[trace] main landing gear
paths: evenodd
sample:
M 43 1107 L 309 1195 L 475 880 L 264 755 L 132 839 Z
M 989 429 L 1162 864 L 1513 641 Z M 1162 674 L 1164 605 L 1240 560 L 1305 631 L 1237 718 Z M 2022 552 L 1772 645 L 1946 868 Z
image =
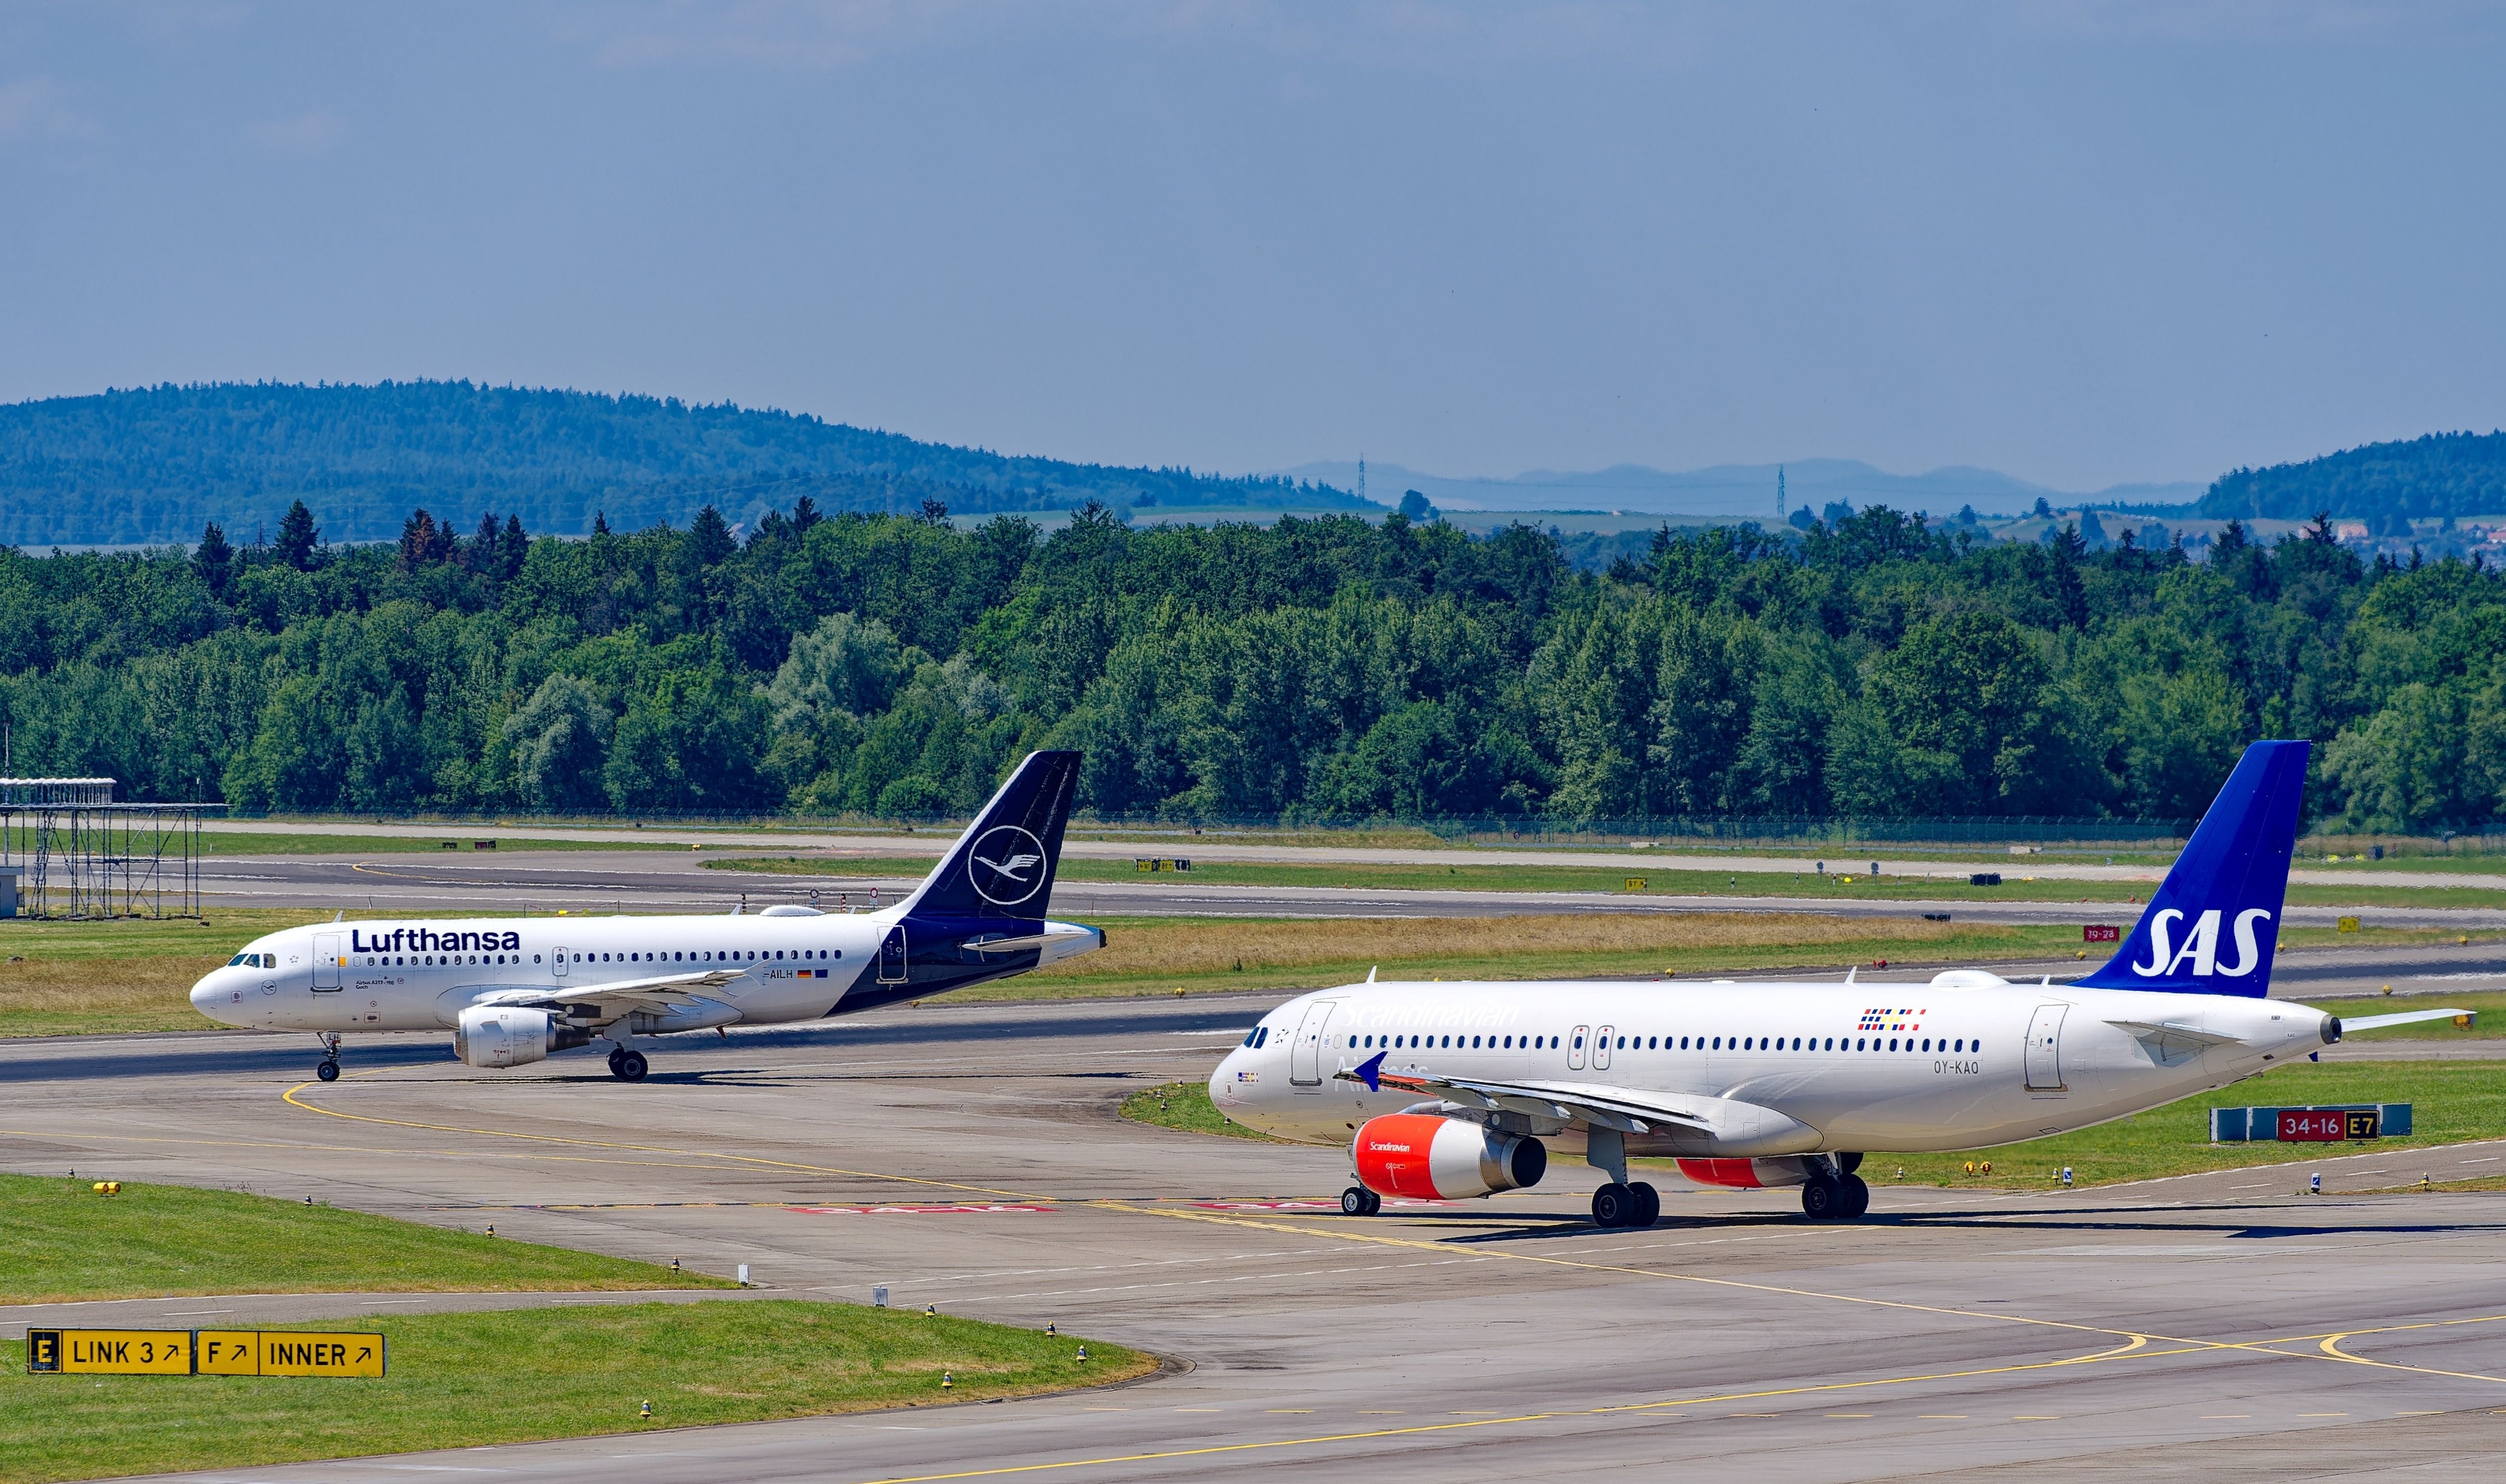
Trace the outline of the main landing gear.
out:
M 614 1076 L 628 1082 L 636 1082 L 645 1078 L 649 1065 L 643 1054 L 627 1048 L 621 1047 L 612 1050 L 608 1057 L 609 1068 Z
M 1812 1178 L 1801 1188 L 1804 1213 L 1813 1220 L 1856 1220 L 1868 1212 L 1870 1197 L 1868 1184 L 1850 1171 L 1861 1163 L 1858 1153 L 1833 1157 L 1813 1165 Z
M 1645 1228 L 1654 1225 L 1661 1216 L 1661 1198 L 1656 1188 L 1645 1181 L 1623 1184 L 1613 1181 L 1598 1187 L 1593 1198 L 1592 1208 L 1594 1221 L 1600 1226 Z
M 1355 1216 L 1372 1216 L 1378 1213 L 1382 1204 L 1380 1196 L 1361 1185 L 1352 1185 L 1344 1190 L 1341 1199 L 1341 1206 L 1344 1214 Z
M 318 1036 L 324 1047 L 324 1060 L 317 1065 L 316 1075 L 319 1080 L 326 1082 L 336 1081 L 340 1073 L 338 1058 L 341 1036 L 335 1032 L 326 1032 Z

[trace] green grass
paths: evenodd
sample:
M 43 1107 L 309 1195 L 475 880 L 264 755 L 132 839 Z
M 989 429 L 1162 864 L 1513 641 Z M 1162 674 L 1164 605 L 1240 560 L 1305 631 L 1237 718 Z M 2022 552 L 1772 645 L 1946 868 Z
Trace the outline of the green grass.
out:
M 1200 862 L 1190 873 L 1141 872 L 1128 862 L 1064 857 L 1056 876 L 1062 883 L 1171 882 L 1188 885 L 1377 889 L 1605 892 L 1616 895 L 1772 897 L 1864 901 L 1998 901 L 2065 902 L 2122 910 L 2145 903 L 2153 885 L 2145 882 L 2026 880 L 2023 865 L 1988 866 L 2004 875 L 2001 887 L 1974 887 L 1959 879 L 1893 875 L 1785 873 L 1659 869 L 1633 856 L 1625 868 L 1498 864 Z M 2287 889 L 2291 904 L 2324 906 L 2495 907 L 2506 894 L 2483 887 L 2358 887 L 2309 884 L 2299 878 Z M 707 869 L 859 879 L 920 878 L 933 864 L 925 857 L 787 855 L 724 857 L 705 861 Z M 1643 881 L 1641 889 L 1627 887 L 1630 879 Z
M 388 834 L 360 834 L 346 831 L 310 834 L 273 834 L 206 827 L 202 829 L 202 854 L 223 857 L 245 855 L 310 855 L 413 853 L 468 856 L 490 853 L 474 850 L 474 841 L 497 838 L 499 851 L 588 851 L 688 850 L 686 846 L 624 838 L 615 840 L 526 839 L 501 835 L 491 826 L 448 828 L 439 837 L 415 837 Z M 444 849 L 445 840 L 456 843 L 458 851 Z
M 1205 1083 L 1188 1081 L 1167 1083 L 1132 1094 L 1122 1104 L 1118 1111 L 1124 1118 L 1163 1128 L 1270 1142 L 1284 1142 L 1225 1117 L 1209 1100 Z
M 0 1174 L 0 1304 L 186 1294 L 262 1292 L 619 1290 L 641 1288 L 733 1286 L 727 1279 L 670 1272 L 665 1262 L 638 1262 L 231 1191 L 148 1183 L 125 1183 L 120 1196 L 98 1196 L 90 1186 L 112 1171 L 81 1168 L 77 1178 Z
M 2429 1062 L 2302 1064 L 2118 1121 L 2065 1135 L 1985 1150 L 1928 1154 L 1870 1154 L 1859 1172 L 1872 1184 L 2054 1189 L 2059 1169 L 2070 1166 L 2077 1185 L 2094 1185 L 2223 1169 L 2291 1165 L 2370 1149 L 2389 1151 L 2406 1161 L 2409 1149 L 2506 1136 L 2506 1077 L 2494 1064 Z M 2359 1144 L 2315 1145 L 2270 1142 L 2212 1145 L 2208 1140 L 2208 1109 L 2214 1106 L 2326 1104 L 2405 1101 L 2414 1104 L 2414 1136 Z M 1156 1126 L 1191 1132 L 1259 1138 L 1227 1123 L 1199 1083 L 1181 1082 L 1127 1099 L 1122 1115 Z M 1991 1164 L 1990 1174 L 1966 1174 L 1968 1161 Z M 1638 1160 L 1638 1166 L 1668 1171 L 1668 1160 Z
M 18 1484 L 183 1469 L 234 1468 L 304 1461 L 646 1430 L 1048 1393 L 1128 1379 L 1154 1369 L 1155 1357 L 1111 1345 L 958 1319 L 838 1304 L 761 1300 L 383 1317 L 308 1326 L 384 1332 L 391 1372 L 381 1380 L 25 1375 L 22 1341 L 0 1342 L 0 1479 Z M 647 1422 L 636 1415 L 647 1398 L 656 1414 Z M 941 1390 L 943 1369 L 953 1373 L 954 1390 Z

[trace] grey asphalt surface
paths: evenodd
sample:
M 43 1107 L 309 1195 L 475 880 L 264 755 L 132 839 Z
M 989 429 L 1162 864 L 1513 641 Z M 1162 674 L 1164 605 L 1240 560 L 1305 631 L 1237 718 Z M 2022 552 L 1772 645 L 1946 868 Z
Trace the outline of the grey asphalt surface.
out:
M 892 902 L 917 881 L 906 876 L 838 877 L 708 868 L 691 851 L 500 851 L 493 853 L 209 857 L 200 865 L 204 902 L 214 905 L 495 912 L 516 910 L 725 911 L 745 899 L 752 908 L 790 901 L 869 906 Z M 2129 923 L 2138 909 L 2116 903 L 1643 895 L 1615 892 L 1204 886 L 1164 874 L 1139 883 L 1056 883 L 1051 910 L 1061 915 L 1377 916 L 1493 916 L 1574 912 L 1670 913 L 1752 911 L 1900 918 L 1946 912 L 1954 919 L 1989 923 Z M 2350 914 L 2372 926 L 2506 928 L 2506 900 L 2498 908 L 2294 907 L 2284 916 L 2292 923 L 2328 927 Z
M 2157 882 L 2166 874 L 2164 866 L 2088 860 L 2085 853 L 2015 855 L 1989 848 L 1953 852 L 1954 857 L 1894 855 L 1860 846 L 1795 852 L 1666 851 L 1631 848 L 1463 846 L 1430 849 L 1367 844 L 1333 846 L 1266 844 L 1214 835 L 1172 833 L 1128 840 L 1092 839 L 1082 826 L 1065 844 L 1066 856 L 1119 861 L 1153 854 L 1228 862 L 1522 865 L 1751 872 L 1858 871 L 1872 865 L 1887 875 L 1961 881 L 1973 871 L 1989 870 L 2049 880 Z M 353 821 L 217 820 L 214 831 L 283 836 L 336 836 L 346 833 L 402 839 L 439 840 L 494 836 L 507 844 L 532 841 L 621 842 L 885 856 L 936 855 L 955 838 L 955 829 L 939 828 L 909 834 L 824 830 L 662 827 L 631 830 L 540 825 L 368 823 Z M 2506 856 L 2494 871 L 2465 873 L 2410 868 L 2410 861 L 2298 864 L 2294 880 L 2322 885 L 2472 887 L 2506 892 Z
M 523 910 L 723 912 L 745 902 L 752 910 L 781 902 L 814 903 L 828 910 L 893 903 L 915 884 L 910 877 L 852 879 L 711 869 L 677 853 L 500 851 L 496 855 L 273 856 L 212 858 L 202 864 L 205 906 L 343 908 L 353 913 L 449 911 L 495 914 Z M 1079 921 L 1124 916 L 1475 917 L 1575 913 L 1791 912 L 1908 920 L 1942 912 L 1958 921 L 2050 923 L 2129 923 L 2137 909 L 2111 903 L 1862 901 L 1796 898 L 1639 896 L 1590 892 L 1410 890 L 1197 886 L 1162 876 L 1144 883 L 1056 884 L 1050 911 Z M 2506 987 L 2506 943 L 2371 950 L 2302 950 L 2280 957 L 2273 977 L 2287 995 L 2356 995 L 2463 993 Z M 2456 927 L 2467 933 L 2506 928 L 2506 909 L 2291 908 L 2291 922 L 2325 927 L 2350 912 L 2374 925 Z M 2066 959 L 2001 965 L 2009 977 L 2075 976 L 2088 965 Z
M 207 1474 L 219 1480 L 382 1481 L 426 1472 L 621 1483 L 1032 1477 L 1192 1481 L 1331 1470 L 1395 1481 L 1742 1475 L 1788 1480 L 1957 1477 L 2024 1466 L 2047 1477 L 2489 1477 L 2506 1439 L 2506 1196 L 2357 1192 L 2506 1170 L 2506 1140 L 2436 1150 L 2383 1150 L 2070 1194 L 1879 1188 L 1867 1225 L 1808 1226 L 1789 1193 L 1702 1190 L 1664 1177 L 1665 1221 L 1648 1232 L 1599 1231 L 1583 1214 L 1595 1173 L 1561 1161 L 1538 1189 L 1462 1206 L 1397 1206 L 1372 1221 L 1337 1215 L 1345 1153 L 1164 1132 L 1113 1116 L 1127 1092 L 1205 1072 L 1272 998 L 903 1006 L 841 1022 L 662 1043 L 647 1083 L 618 1084 L 581 1052 L 510 1074 L 459 1067 L 439 1035 L 351 1040 L 341 1082 L 313 1084 L 310 1038 L 244 1033 L 0 1042 L 0 1162 L 17 1171 L 229 1185 L 632 1256 L 723 1272 L 748 1261 L 768 1293 L 861 1301 L 885 1283 L 895 1302 L 1138 1345 L 1189 1363 L 1189 1372 L 1109 1393 Z M 288 1320 L 395 1312 L 417 1294 L 289 1299 Z M 182 1309 L 252 1311 L 260 1299 L 192 1299 Z M 2316 1171 L 2332 1195 L 2293 1194 Z

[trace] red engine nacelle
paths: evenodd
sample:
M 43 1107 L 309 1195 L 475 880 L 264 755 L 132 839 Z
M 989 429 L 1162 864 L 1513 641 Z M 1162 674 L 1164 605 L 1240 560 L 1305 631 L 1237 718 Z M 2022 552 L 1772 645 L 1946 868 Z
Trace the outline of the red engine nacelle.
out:
M 1395 1114 L 1376 1117 L 1359 1128 L 1351 1149 L 1359 1180 L 1378 1195 L 1460 1199 L 1534 1185 L 1546 1175 L 1547 1150 L 1536 1137 L 1503 1135 L 1469 1122 L 1429 1114 Z
M 1807 1184 L 1811 1177 L 1809 1163 L 1799 1155 L 1762 1158 L 1681 1158 L 1675 1161 L 1681 1174 L 1695 1183 L 1735 1188 L 1762 1188 Z

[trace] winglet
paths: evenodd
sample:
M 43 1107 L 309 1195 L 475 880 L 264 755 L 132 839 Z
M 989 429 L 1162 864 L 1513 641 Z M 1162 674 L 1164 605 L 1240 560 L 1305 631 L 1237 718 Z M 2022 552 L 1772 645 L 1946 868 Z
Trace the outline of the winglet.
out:
M 1369 1091 L 1379 1091 L 1380 1086 L 1378 1073 L 1386 1053 L 1379 1051 L 1353 1069 L 1356 1077 L 1364 1082 Z
M 1376 983 L 1378 965 L 1371 965 L 1370 970 L 1365 983 L 1370 984 Z

